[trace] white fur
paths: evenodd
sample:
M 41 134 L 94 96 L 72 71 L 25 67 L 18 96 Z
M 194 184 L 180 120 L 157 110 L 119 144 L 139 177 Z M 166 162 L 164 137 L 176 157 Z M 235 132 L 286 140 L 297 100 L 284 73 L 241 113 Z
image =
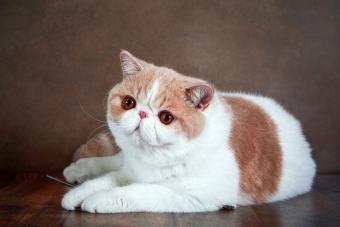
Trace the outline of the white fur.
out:
M 160 88 L 157 80 L 151 90 L 146 103 L 138 99 L 136 108 L 125 112 L 119 122 L 111 121 L 112 117 L 108 113 L 108 123 L 118 145 L 123 150 L 119 155 L 101 158 L 89 158 L 75 163 L 65 169 L 64 174 L 68 181 L 88 179 L 112 170 L 109 174 L 88 181 L 67 193 L 63 198 L 62 205 L 65 209 L 71 210 L 80 205 L 83 210 L 90 212 L 108 213 L 142 211 L 161 212 L 196 212 L 217 210 L 224 205 L 239 205 L 254 204 L 251 200 L 241 195 L 239 188 L 239 168 L 228 140 L 232 123 L 232 115 L 230 109 L 220 101 L 219 96 L 223 95 L 243 97 L 261 106 L 272 118 L 277 125 L 279 138 L 283 155 L 283 171 L 278 192 L 270 197 L 267 202 L 271 202 L 289 198 L 307 192 L 311 187 L 315 171 L 315 165 L 310 155 L 310 148 L 303 135 L 299 122 L 274 101 L 264 97 L 242 94 L 216 93 L 209 106 L 203 113 L 206 121 L 203 132 L 194 139 L 188 140 L 186 136 L 177 132 L 173 129 L 162 124 L 157 117 L 159 109 L 152 105 L 152 99 Z M 138 119 L 138 112 L 142 109 L 148 112 L 149 117 L 142 120 Z M 133 131 L 139 124 L 139 130 Z

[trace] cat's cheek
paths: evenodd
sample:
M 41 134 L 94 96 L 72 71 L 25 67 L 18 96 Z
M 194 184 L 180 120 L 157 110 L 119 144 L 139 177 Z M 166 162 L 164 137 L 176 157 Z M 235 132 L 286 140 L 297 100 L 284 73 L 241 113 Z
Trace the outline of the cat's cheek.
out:
M 131 110 L 125 111 L 125 113 L 123 114 L 118 122 L 119 122 L 119 126 L 128 134 L 132 134 L 138 126 L 140 121 L 140 119 L 137 110 L 133 109 Z
M 115 95 L 111 97 L 110 100 L 108 108 L 109 112 L 113 119 L 118 120 L 120 119 L 125 112 L 125 111 L 121 106 L 121 98 L 119 96 Z
M 183 133 L 177 128 L 175 124 L 171 125 L 165 125 L 160 122 L 158 122 L 155 128 L 156 128 L 157 135 L 160 143 L 175 143 L 178 139 L 179 136 L 183 136 Z

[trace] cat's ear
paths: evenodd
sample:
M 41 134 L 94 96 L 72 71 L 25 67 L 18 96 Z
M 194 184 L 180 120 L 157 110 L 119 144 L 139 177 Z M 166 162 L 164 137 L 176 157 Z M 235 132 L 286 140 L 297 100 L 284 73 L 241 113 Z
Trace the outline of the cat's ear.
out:
M 212 99 L 214 94 L 214 90 L 213 87 L 207 84 L 204 84 L 200 85 L 196 85 L 186 89 L 186 95 L 189 99 L 195 106 L 195 107 L 201 111 L 203 111 L 208 107 L 210 102 Z
M 122 50 L 120 54 L 120 59 L 123 76 L 125 77 L 137 74 L 138 72 L 143 70 L 144 68 L 143 64 L 144 62 L 137 58 L 127 51 L 126 50 Z

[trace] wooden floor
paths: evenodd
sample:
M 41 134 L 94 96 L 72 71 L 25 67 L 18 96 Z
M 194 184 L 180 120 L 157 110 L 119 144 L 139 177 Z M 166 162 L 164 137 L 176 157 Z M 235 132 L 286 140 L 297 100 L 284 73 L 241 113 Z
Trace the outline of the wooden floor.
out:
M 340 226 L 340 175 L 321 175 L 317 176 L 314 189 L 311 193 L 283 202 L 276 203 L 268 205 L 248 207 L 240 207 L 233 211 L 225 210 L 217 212 L 180 214 L 170 213 L 138 213 L 116 214 L 92 214 L 79 211 L 70 212 L 62 209 L 60 205 L 60 201 L 67 188 L 66 186 L 47 179 L 44 174 L 23 173 L 15 175 L 0 174 L 0 226 L 8 225 L 15 226 L 25 225 L 34 226 L 72 226 L 76 225 L 89 226 L 103 225 L 118 226 L 229 226 L 309 226 Z

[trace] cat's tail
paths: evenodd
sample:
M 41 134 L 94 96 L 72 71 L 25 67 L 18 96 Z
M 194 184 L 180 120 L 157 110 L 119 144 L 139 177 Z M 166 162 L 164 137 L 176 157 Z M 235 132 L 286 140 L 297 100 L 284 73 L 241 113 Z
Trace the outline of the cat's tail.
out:
M 109 133 L 99 133 L 86 142 L 86 144 L 81 145 L 75 152 L 73 156 L 73 161 L 76 161 L 82 158 L 96 157 L 109 156 L 118 153 L 118 148 L 115 143 L 113 136 Z

